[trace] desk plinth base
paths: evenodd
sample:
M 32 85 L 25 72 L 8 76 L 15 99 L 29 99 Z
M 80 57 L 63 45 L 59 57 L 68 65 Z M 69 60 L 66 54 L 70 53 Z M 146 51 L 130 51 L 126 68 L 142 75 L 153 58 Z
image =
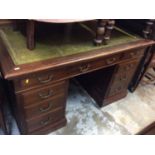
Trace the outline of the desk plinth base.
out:
M 102 103 L 102 105 L 106 106 L 107 105 L 119 100 L 125 98 L 127 95 L 127 91 L 124 91 L 114 96 L 109 97 L 104 99 Z

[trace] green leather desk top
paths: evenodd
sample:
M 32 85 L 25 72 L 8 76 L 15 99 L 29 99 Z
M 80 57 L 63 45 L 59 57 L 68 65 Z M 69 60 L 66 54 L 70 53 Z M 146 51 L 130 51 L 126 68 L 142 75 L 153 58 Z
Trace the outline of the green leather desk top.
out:
M 79 30 L 74 29 L 68 41 L 64 41 L 64 34 L 60 33 L 55 33 L 56 31 L 52 32 L 52 34 L 47 35 L 43 37 L 37 38 L 36 43 L 36 49 L 31 51 L 27 49 L 26 44 L 26 38 L 24 34 L 23 34 L 19 31 L 14 31 L 10 28 L 6 28 L 1 30 L 0 31 L 0 36 L 3 40 L 4 44 L 5 44 L 12 59 L 15 65 L 18 65 L 30 63 L 44 60 L 49 59 L 71 55 L 79 53 L 86 52 L 97 49 L 110 47 L 121 44 L 127 43 L 141 39 L 139 38 L 131 35 L 117 28 L 113 31 L 111 39 L 108 45 L 96 46 L 93 45 L 94 32 L 92 29 L 92 32 L 84 30 L 84 28 Z

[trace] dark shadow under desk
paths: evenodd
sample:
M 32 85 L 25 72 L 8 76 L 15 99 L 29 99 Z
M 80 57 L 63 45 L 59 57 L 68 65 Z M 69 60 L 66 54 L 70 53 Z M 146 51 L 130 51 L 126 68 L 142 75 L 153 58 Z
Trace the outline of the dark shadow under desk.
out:
M 112 36 L 111 43 L 106 46 L 96 47 L 92 46 L 92 42 L 86 37 L 83 41 L 83 37 L 76 42 L 75 38 L 70 40 L 74 40 L 72 44 L 61 44 L 61 46 L 53 46 L 48 42 L 42 44 L 38 41 L 35 51 L 30 51 L 26 48 L 24 36 L 18 32 L 15 32 L 9 29 L 6 29 L 0 32 L 0 44 L 1 50 L 0 54 L 2 75 L 8 81 L 9 95 L 11 98 L 15 116 L 19 127 L 22 134 L 45 134 L 55 130 L 64 126 L 67 122 L 65 115 L 66 101 L 68 90 L 68 85 L 71 78 L 78 77 L 81 75 L 80 80 L 90 95 L 96 100 L 100 107 L 109 104 L 126 96 L 129 82 L 130 82 L 142 56 L 147 48 L 154 44 L 154 41 L 146 40 L 133 36 L 127 34 L 121 31 L 115 30 L 117 35 Z

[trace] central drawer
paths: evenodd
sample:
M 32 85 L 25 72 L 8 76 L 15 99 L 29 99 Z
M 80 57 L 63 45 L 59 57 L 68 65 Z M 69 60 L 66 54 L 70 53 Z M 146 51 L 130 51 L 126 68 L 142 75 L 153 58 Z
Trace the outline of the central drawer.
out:
M 94 71 L 100 69 L 105 68 L 103 67 L 114 65 L 114 64 L 119 62 L 121 58 L 121 55 L 120 54 L 116 54 L 118 55 L 111 56 L 101 59 L 88 62 L 84 63 L 80 63 L 79 65 L 74 66 L 70 66 L 69 70 L 68 71 L 68 75 L 80 75 Z

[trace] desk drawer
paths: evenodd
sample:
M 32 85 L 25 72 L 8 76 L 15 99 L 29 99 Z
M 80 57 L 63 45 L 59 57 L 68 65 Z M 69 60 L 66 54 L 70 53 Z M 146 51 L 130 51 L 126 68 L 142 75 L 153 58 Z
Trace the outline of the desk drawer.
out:
M 110 56 L 106 58 L 101 59 L 88 62 L 79 64 L 78 65 L 70 66 L 68 70 L 68 76 L 70 76 L 74 75 L 74 76 L 83 74 L 93 71 L 104 68 L 104 67 L 114 65 L 114 64 L 119 62 L 121 57 L 121 56 L 119 53 L 118 55 Z
M 119 88 L 120 90 L 120 87 L 124 89 L 126 89 L 127 86 L 131 78 L 131 76 L 125 73 L 123 74 L 117 74 L 110 89 L 113 90 L 117 89 L 116 90 L 116 92 Z
M 44 71 L 40 73 L 32 74 L 25 77 L 16 81 L 14 81 L 15 89 L 16 92 L 23 90 L 31 89 L 37 87 L 45 87 L 46 85 L 50 85 L 56 82 L 61 80 L 62 78 L 63 80 L 66 75 L 66 70 L 68 69 L 65 68 L 61 69 L 48 71 Z
M 122 59 L 131 59 L 140 58 L 144 55 L 145 49 L 146 48 L 141 48 L 143 49 L 135 49 L 128 51 L 124 53 Z
M 39 129 L 55 123 L 58 121 L 59 121 L 65 118 L 65 113 L 64 109 L 59 109 L 57 110 L 56 110 L 43 116 L 30 120 L 28 120 L 26 121 L 28 132 L 33 132 L 31 131 L 37 130 Z
M 24 106 L 29 106 L 43 101 L 51 99 L 55 96 L 55 97 L 61 95 L 65 95 L 66 93 L 67 88 L 68 86 L 68 82 L 67 84 L 65 81 L 61 82 L 60 82 L 56 84 L 52 84 L 52 85 L 37 89 L 31 91 L 27 91 L 23 93 L 18 94 L 22 96 L 22 101 L 23 99 Z
M 118 69 L 117 74 L 127 73 L 128 75 L 133 74 L 133 73 L 137 68 L 139 64 L 139 60 L 135 59 L 137 60 L 128 61 L 121 64 L 120 64 Z
M 26 116 L 26 118 L 27 120 L 40 116 L 53 111 L 57 109 L 59 109 L 64 108 L 65 110 L 66 101 L 66 97 L 64 95 L 60 95 L 60 96 L 55 97 L 46 101 L 39 103 L 39 104 L 27 107 L 24 107 L 25 112 Z

